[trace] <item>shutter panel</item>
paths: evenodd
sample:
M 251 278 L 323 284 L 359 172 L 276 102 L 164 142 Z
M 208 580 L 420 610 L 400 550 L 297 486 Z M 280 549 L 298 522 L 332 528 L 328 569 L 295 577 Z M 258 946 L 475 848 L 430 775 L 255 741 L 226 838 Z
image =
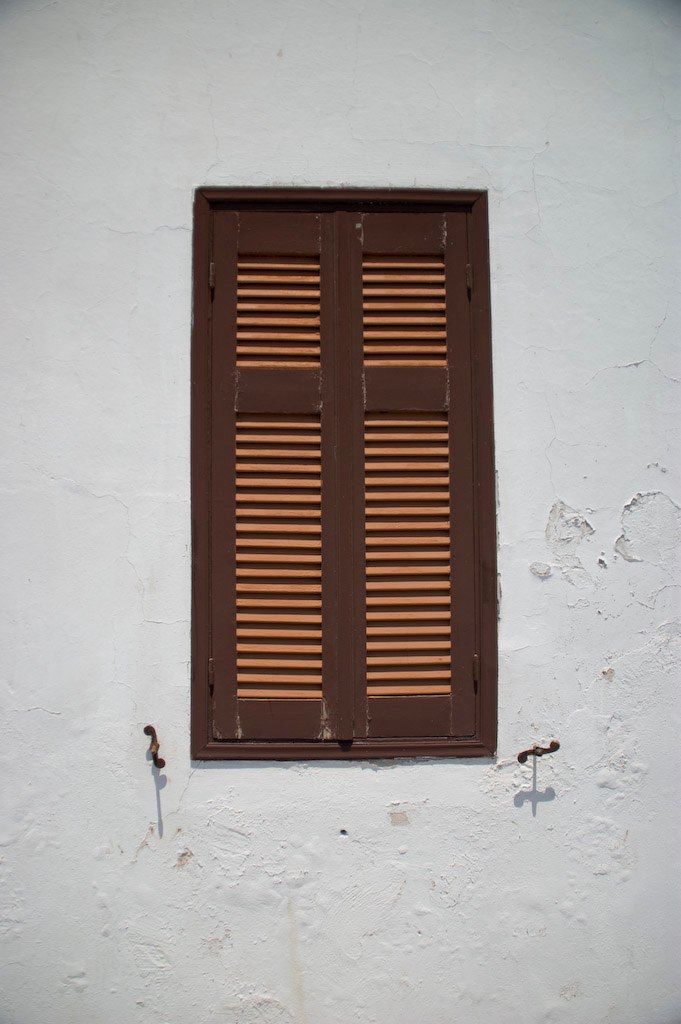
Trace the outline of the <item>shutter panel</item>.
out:
M 316 740 L 333 737 L 337 718 L 335 617 L 333 423 L 324 412 L 324 388 L 333 390 L 333 257 L 329 219 L 318 214 L 266 214 L 223 211 L 215 215 L 213 248 L 216 280 L 213 320 L 212 470 L 213 474 L 211 636 L 214 677 L 214 717 L 216 736 L 240 740 Z
M 363 358 L 364 589 L 366 624 L 362 703 L 355 711 L 369 738 L 471 736 L 475 730 L 473 656 L 476 650 L 473 489 L 471 378 L 469 310 L 465 272 L 467 244 L 465 214 L 379 214 L 363 214 L 357 245 L 361 247 L 361 325 Z

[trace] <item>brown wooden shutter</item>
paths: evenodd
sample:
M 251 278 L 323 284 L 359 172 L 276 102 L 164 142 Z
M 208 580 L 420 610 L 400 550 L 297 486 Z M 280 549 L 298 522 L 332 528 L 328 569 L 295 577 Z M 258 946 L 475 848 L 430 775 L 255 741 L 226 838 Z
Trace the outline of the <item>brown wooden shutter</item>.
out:
M 473 439 L 470 315 L 467 285 L 467 225 L 465 213 L 367 213 L 344 224 L 349 237 L 354 332 L 362 337 L 352 345 L 351 360 L 361 365 L 362 389 L 355 397 L 355 425 L 362 435 L 361 471 L 356 485 L 363 497 L 363 507 L 353 524 L 362 533 L 363 591 L 358 593 L 354 628 L 362 637 L 362 670 L 355 682 L 355 736 L 373 738 L 473 736 L 475 729 L 474 659 L 478 652 L 475 607 Z
M 336 597 L 333 458 L 334 321 L 333 260 L 329 219 L 317 214 L 225 212 L 215 217 L 213 249 L 216 289 L 213 310 L 212 473 L 212 657 L 215 728 L 220 737 L 241 740 L 320 740 L 334 737 L 337 718 L 335 616 Z
M 199 757 L 357 757 L 426 754 L 484 754 L 494 748 L 496 683 L 496 616 L 494 500 L 485 199 L 478 194 L 325 192 L 204 190 L 197 195 L 193 378 L 193 519 L 194 533 L 193 748 Z

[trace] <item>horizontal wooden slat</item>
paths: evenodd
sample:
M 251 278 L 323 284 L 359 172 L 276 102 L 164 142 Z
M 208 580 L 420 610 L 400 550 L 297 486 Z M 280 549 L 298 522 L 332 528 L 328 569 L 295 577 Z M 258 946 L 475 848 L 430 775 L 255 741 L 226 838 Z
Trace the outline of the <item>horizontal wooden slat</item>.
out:
M 377 686 L 368 685 L 367 690 L 368 696 L 373 697 L 391 697 L 395 696 L 402 697 L 406 696 L 443 695 L 449 696 L 450 692 L 450 685 L 423 685 L 413 686 L 406 685 L 400 686 L 393 686 L 389 685 Z M 375 720 L 375 712 L 372 708 L 372 720 Z

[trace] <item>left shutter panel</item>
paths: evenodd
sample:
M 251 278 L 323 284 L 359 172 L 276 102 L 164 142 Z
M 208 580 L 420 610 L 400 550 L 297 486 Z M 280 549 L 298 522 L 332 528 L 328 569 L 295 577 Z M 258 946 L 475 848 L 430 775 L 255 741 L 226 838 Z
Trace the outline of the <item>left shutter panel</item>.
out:
M 333 367 L 334 298 L 331 224 L 323 214 L 219 212 L 215 213 L 213 243 L 215 270 L 212 337 L 211 452 L 211 653 L 213 660 L 213 738 L 240 741 L 327 740 L 335 737 L 338 713 L 336 655 L 335 493 Z

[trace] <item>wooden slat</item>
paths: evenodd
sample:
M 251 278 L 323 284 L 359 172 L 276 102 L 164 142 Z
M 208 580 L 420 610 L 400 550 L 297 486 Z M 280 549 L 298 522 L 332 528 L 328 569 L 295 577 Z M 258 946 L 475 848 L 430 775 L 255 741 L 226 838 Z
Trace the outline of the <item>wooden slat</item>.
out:
M 320 269 L 318 261 L 310 260 L 298 264 L 291 256 L 281 255 L 259 256 L 242 256 L 237 262 L 237 292 L 236 341 L 237 367 L 317 368 L 320 364 Z
M 447 438 L 447 414 L 368 413 L 365 417 L 365 507 L 366 533 L 367 672 L 367 694 L 371 696 L 402 696 L 449 695 L 450 691 L 451 662 L 450 531 L 448 447 L 437 444 Z M 413 472 L 413 458 L 422 455 L 417 478 L 405 475 Z M 376 466 L 391 476 L 383 477 L 375 473 Z M 386 490 L 386 479 L 395 483 L 394 489 Z M 427 522 L 419 528 L 418 519 L 422 517 Z

